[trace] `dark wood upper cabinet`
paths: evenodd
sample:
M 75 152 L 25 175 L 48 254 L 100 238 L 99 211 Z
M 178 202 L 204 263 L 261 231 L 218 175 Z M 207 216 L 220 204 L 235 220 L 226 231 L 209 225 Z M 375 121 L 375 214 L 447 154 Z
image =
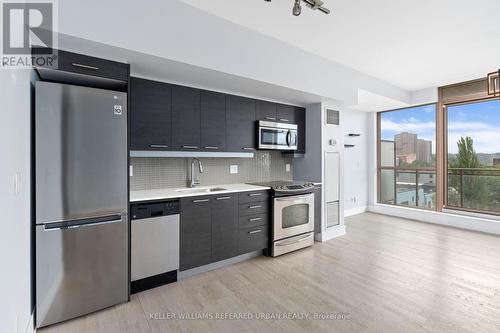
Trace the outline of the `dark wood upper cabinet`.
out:
M 273 122 L 277 121 L 277 104 L 272 102 L 257 100 L 256 103 L 256 119 L 259 120 L 271 121 Z
M 256 144 L 256 135 L 257 129 L 256 125 L 255 104 L 255 100 L 248 98 L 230 95 L 226 95 L 226 125 L 227 133 L 226 150 L 240 152 L 255 150 Z
M 306 152 L 306 113 L 305 115 L 306 110 L 303 108 L 299 107 L 295 107 L 295 122 L 298 126 L 298 147 L 297 152 L 304 153 Z
M 171 124 L 172 116 L 171 101 L 171 85 L 164 83 L 132 77 L 130 81 L 130 99 L 131 103 L 130 112 L 130 140 L 131 150 L 172 150 L 171 141 L 172 137 Z
M 296 114 L 296 107 L 290 105 L 278 104 L 277 107 L 277 121 L 279 122 L 283 122 L 293 124 L 297 123 L 296 122 L 296 118 L 295 120 Z
M 172 145 L 174 150 L 200 150 L 200 121 L 201 117 L 200 110 L 200 90 L 192 88 L 180 86 L 172 86 L 172 140 L 173 144 Z
M 207 151 L 225 151 L 226 147 L 226 98 L 224 94 L 206 91 L 201 91 L 201 149 Z

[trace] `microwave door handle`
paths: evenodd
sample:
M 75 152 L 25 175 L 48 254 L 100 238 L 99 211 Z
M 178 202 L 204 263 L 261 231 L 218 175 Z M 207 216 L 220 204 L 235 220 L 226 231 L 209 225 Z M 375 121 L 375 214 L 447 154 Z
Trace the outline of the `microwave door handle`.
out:
M 289 129 L 286 136 L 286 142 L 287 146 L 290 146 L 291 145 L 290 140 L 291 142 L 291 132 Z

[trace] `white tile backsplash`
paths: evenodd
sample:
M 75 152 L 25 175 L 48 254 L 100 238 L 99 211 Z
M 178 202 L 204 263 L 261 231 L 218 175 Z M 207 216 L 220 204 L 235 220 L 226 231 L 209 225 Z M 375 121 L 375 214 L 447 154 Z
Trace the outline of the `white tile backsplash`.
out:
M 293 170 L 286 172 L 286 164 L 291 164 L 292 157 L 285 155 L 278 151 L 256 151 L 253 158 L 199 158 L 202 163 L 204 171 L 199 177 L 201 185 L 233 184 L 238 183 L 271 181 L 274 180 L 293 180 Z M 132 191 L 178 187 L 183 187 L 187 185 L 188 169 L 190 166 L 190 158 L 131 158 L 131 165 L 133 169 L 133 176 L 130 177 L 130 187 Z M 230 166 L 237 165 L 238 173 L 234 174 L 230 174 Z

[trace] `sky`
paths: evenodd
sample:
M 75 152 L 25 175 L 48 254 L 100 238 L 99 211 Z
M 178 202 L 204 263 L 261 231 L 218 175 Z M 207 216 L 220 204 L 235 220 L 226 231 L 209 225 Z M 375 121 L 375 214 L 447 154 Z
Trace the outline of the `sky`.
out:
M 448 107 L 448 153 L 457 153 L 457 142 L 460 137 L 465 136 L 470 136 L 473 140 L 475 149 L 477 153 L 500 153 L 500 100 L 489 101 Z M 435 153 L 435 138 L 436 134 L 435 125 L 435 105 L 426 105 L 393 112 L 382 113 L 381 121 L 382 139 L 393 140 L 395 134 L 406 131 L 412 133 L 416 133 L 420 139 L 433 140 L 433 153 Z

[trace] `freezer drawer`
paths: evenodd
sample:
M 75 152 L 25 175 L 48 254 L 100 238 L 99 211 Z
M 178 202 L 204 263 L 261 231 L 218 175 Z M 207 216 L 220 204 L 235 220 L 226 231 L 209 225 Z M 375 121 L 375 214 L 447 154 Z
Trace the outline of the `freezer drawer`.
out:
M 36 226 L 36 326 L 41 327 L 76 317 L 108 307 L 128 300 L 128 268 L 127 215 L 122 215 L 115 219 L 105 219 L 97 223 L 78 224 L 74 223 L 66 226 L 59 224 Z

